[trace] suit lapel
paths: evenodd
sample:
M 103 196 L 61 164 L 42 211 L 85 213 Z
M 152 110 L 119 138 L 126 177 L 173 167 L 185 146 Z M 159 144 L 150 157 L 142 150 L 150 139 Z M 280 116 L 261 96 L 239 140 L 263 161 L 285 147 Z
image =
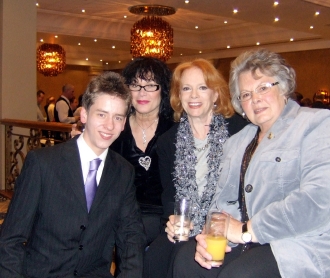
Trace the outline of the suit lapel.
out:
M 72 190 L 78 201 L 83 207 L 87 213 L 87 208 L 82 171 L 82 169 L 79 152 L 77 144 L 77 138 L 73 138 L 66 143 L 63 149 L 64 150 L 62 155 L 63 161 L 63 169 L 65 169 L 65 173 L 67 176 L 68 183 Z
M 114 183 L 114 178 L 117 176 L 115 170 L 116 172 L 117 167 L 115 165 L 115 161 L 112 151 L 109 149 L 105 162 L 101 178 L 98 187 L 93 203 L 91 207 L 91 211 L 95 210 L 100 203 L 101 203 L 108 193 Z

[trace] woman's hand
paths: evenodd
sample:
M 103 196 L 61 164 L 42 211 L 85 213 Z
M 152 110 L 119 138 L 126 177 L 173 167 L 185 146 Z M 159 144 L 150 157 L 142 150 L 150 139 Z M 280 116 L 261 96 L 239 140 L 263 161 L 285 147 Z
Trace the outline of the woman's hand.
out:
M 70 135 L 71 133 L 71 138 L 76 137 L 74 136 L 78 135 L 82 133 L 77 129 L 77 124 L 72 124 L 72 129 Z
M 213 267 L 218 267 L 221 265 L 212 265 L 211 260 L 212 260 L 212 256 L 206 250 L 207 247 L 206 240 L 205 240 L 207 235 L 205 234 L 200 234 L 196 236 L 196 241 L 197 241 L 195 257 L 196 262 L 200 264 L 203 267 L 207 269 L 211 269 Z M 231 247 L 227 246 L 226 247 L 226 253 L 231 251 Z
M 175 217 L 174 215 L 170 215 L 169 217 L 169 221 L 166 224 L 165 232 L 167 233 L 167 236 L 169 240 L 170 241 L 174 243 L 175 243 L 174 236 L 174 231 Z M 190 225 L 190 230 L 194 229 L 193 228 L 193 222 L 191 222 Z

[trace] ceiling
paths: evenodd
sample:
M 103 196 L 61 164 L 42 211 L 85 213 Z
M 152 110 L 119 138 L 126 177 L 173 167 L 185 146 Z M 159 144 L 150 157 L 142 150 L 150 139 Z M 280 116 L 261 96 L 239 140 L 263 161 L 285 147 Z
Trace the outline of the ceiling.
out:
M 132 58 L 130 51 L 130 31 L 134 23 L 142 18 L 142 16 L 129 13 L 128 8 L 134 5 L 156 4 L 174 7 L 176 11 L 175 15 L 166 16 L 162 18 L 170 23 L 174 31 L 174 53 L 168 63 L 177 63 L 185 59 L 194 57 L 201 57 L 209 59 L 235 57 L 244 50 L 259 47 L 266 47 L 277 52 L 285 52 L 305 50 L 330 48 L 330 0 L 279 0 L 277 6 L 270 0 L 190 0 L 187 5 L 184 0 L 143 0 L 139 1 L 109 0 L 37 0 L 37 45 L 41 45 L 40 39 L 45 43 L 58 43 L 66 50 L 67 64 L 74 65 L 85 65 L 110 69 L 121 68 Z M 275 22 L 275 16 L 280 19 Z M 233 14 L 234 9 L 239 11 Z M 319 15 L 314 14 L 319 11 Z

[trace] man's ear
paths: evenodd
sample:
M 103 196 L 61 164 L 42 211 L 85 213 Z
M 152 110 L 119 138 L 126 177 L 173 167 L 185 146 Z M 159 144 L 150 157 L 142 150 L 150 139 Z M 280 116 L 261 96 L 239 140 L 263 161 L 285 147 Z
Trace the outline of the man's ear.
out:
M 87 121 L 88 114 L 85 108 L 83 106 L 80 113 L 80 120 L 84 125 Z

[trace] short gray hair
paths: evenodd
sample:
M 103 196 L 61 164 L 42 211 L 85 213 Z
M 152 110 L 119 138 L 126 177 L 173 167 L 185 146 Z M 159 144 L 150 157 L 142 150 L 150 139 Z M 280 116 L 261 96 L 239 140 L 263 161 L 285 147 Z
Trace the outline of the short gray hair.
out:
M 265 75 L 269 76 L 274 77 L 279 84 L 278 86 L 280 90 L 281 94 L 288 98 L 292 98 L 294 92 L 296 87 L 296 75 L 294 69 L 278 54 L 265 49 L 260 49 L 258 50 L 245 52 L 238 56 L 231 64 L 231 68 L 229 81 L 229 85 L 232 103 L 235 110 L 240 114 L 244 113 L 243 112 L 240 101 L 237 99 L 240 94 L 238 80 L 240 75 L 245 72 L 251 71 L 254 76 L 258 70 Z

